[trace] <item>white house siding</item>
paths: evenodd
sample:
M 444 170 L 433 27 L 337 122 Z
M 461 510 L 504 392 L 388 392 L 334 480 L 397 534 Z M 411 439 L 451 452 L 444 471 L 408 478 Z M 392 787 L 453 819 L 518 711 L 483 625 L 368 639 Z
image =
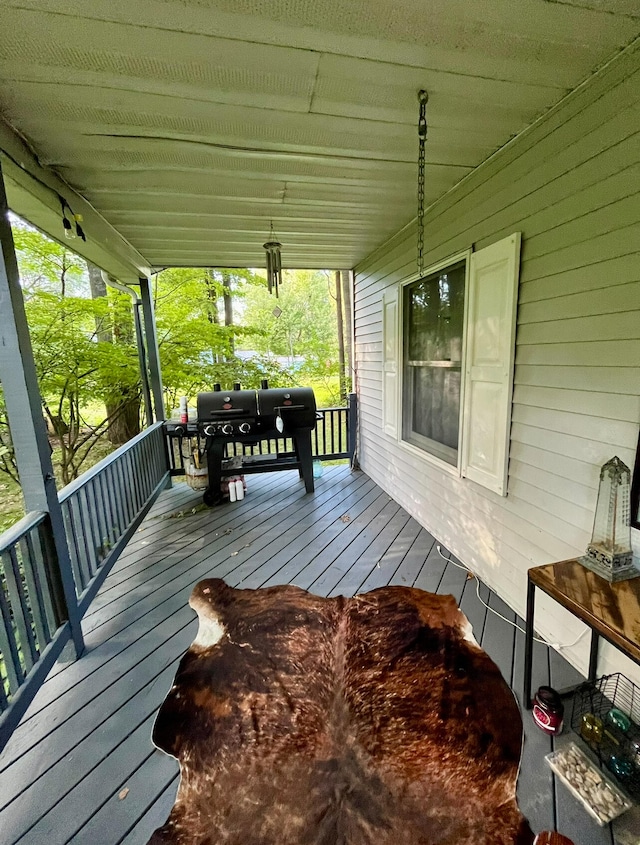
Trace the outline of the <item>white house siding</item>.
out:
M 355 342 L 360 415 L 360 462 L 364 470 L 500 595 L 519 615 L 524 615 L 527 568 L 581 554 L 590 538 L 600 465 L 616 453 L 627 465 L 633 465 L 640 413 L 640 44 L 628 49 L 526 131 L 472 173 L 429 210 L 425 219 L 426 267 L 467 248 L 482 248 L 516 231 L 523 232 L 516 347 L 516 361 L 507 498 L 502 498 L 447 471 L 382 432 L 382 350 L 381 305 L 383 291 L 415 273 L 415 224 L 408 227 L 362 262 L 355 270 Z M 540 595 L 536 625 L 551 642 L 567 644 L 579 635 L 583 627 L 553 602 Z M 640 672 L 606 644 L 601 651 L 600 671 L 626 670 L 637 678 Z M 581 670 L 586 668 L 589 640 L 586 636 L 575 646 L 562 651 Z

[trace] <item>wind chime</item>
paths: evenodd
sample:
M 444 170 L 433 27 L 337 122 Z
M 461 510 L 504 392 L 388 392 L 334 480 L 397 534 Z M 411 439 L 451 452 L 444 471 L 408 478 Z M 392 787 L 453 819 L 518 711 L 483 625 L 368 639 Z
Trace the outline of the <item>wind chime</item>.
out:
M 277 239 L 271 221 L 270 238 L 263 246 L 266 252 L 266 260 L 267 278 L 269 293 L 275 292 L 276 298 L 278 298 L 279 287 L 282 281 L 281 244 Z
M 418 153 L 418 188 L 417 192 L 418 198 L 417 227 L 417 265 L 419 276 L 423 276 L 424 270 L 424 199 L 425 177 L 425 147 L 427 136 L 426 107 L 428 100 L 428 94 L 426 90 L 418 91 L 419 110 L 418 133 L 419 144 Z

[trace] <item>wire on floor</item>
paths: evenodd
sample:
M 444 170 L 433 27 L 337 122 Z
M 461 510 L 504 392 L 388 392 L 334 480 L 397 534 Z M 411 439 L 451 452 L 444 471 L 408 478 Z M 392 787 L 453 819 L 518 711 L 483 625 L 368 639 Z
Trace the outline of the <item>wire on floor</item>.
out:
M 442 559 L 462 570 L 475 579 L 476 585 L 476 595 L 481 604 L 488 610 L 524 634 L 527 632 L 514 621 L 508 619 L 484 601 L 480 595 L 479 589 L 480 581 L 478 577 L 465 566 L 454 561 L 451 557 L 446 557 L 442 552 L 441 547 L 438 543 L 436 546 L 438 553 Z M 586 628 L 572 643 L 551 643 L 541 638 L 533 636 L 533 640 L 546 646 L 551 646 L 557 649 L 569 648 L 575 646 L 590 629 Z

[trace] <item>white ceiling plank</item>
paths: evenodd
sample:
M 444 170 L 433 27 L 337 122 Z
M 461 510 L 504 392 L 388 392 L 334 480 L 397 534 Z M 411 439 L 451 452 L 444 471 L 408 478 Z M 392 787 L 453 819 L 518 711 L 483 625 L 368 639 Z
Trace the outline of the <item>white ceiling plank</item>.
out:
M 208 265 L 262 260 L 261 244 L 272 218 L 280 237 L 289 239 L 291 261 L 327 262 L 326 266 L 351 266 L 415 217 L 417 89 L 429 90 L 426 201 L 432 203 L 638 34 L 640 15 L 629 0 L 429 0 L 334 0 L 300 3 L 283 0 L 87 0 L 4 0 L 0 9 L 0 112 L 32 147 L 40 166 L 81 193 L 147 261 L 203 262 Z
M 506 79 L 516 79 L 573 85 L 576 71 L 584 77 L 593 67 L 593 49 L 602 49 L 602 59 L 634 36 L 639 15 L 636 0 L 610 0 L 603 5 L 596 0 L 586 0 L 572 8 L 569 3 L 549 3 L 544 0 L 502 0 L 490 3 L 444 0 L 431 0 L 427 14 L 423 0 L 400 0 L 345 2 L 302 4 L 264 2 L 259 9 L 253 2 L 248 12 L 235 0 L 224 2 L 167 2 L 163 0 L 84 0 L 80 12 L 87 20 L 117 22 L 141 27 L 173 30 L 263 44 L 285 44 L 318 51 L 443 70 L 455 73 Z M 69 0 L 4 0 L 9 7 L 54 11 L 64 17 L 69 15 Z M 571 45 L 578 41 L 583 50 L 556 49 L 562 33 Z M 584 8 L 592 4 L 603 8 L 595 9 Z
M 94 124 L 134 126 L 169 129 L 183 133 L 246 138 L 247 129 L 263 142 L 274 140 L 279 143 L 312 144 L 319 146 L 334 146 L 336 135 L 350 137 L 349 146 L 360 147 L 367 139 L 362 137 L 363 118 L 350 115 L 307 113 L 303 119 L 300 113 L 234 103 L 214 103 L 207 99 L 199 100 L 195 96 L 176 98 L 168 95 L 121 89 L 82 84 L 74 77 L 67 77 L 64 81 L 16 79 L 16 68 L 11 65 L 12 79 L 4 78 L 3 102 L 8 111 L 34 112 L 40 119 L 51 118 L 73 124 L 87 122 Z M 526 104 L 512 97 L 500 103 L 489 116 L 485 106 L 470 100 L 465 111 L 447 107 L 449 100 L 443 101 L 430 117 L 431 128 L 465 131 L 505 131 L 530 117 Z M 403 92 L 404 110 L 395 105 L 393 120 L 373 119 L 368 131 L 378 137 L 396 139 L 415 127 L 416 97 L 407 98 Z

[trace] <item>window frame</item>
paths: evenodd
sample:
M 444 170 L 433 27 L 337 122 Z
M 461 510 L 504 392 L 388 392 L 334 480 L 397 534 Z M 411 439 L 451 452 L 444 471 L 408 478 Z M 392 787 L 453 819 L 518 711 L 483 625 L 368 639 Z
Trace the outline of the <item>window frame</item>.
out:
M 398 310 L 398 338 L 397 359 L 400 365 L 398 369 L 398 395 L 400 415 L 397 428 L 397 439 L 402 448 L 414 455 L 419 456 L 440 469 L 461 478 L 463 412 L 464 402 L 466 357 L 467 353 L 469 282 L 472 248 L 467 248 L 425 268 L 422 273 L 415 272 L 401 281 L 399 285 Z M 424 279 L 464 262 L 464 297 L 461 369 L 460 406 L 458 420 L 458 444 L 456 460 L 454 464 L 404 438 L 405 394 L 405 341 L 406 337 L 405 289 L 416 282 Z
M 630 505 L 631 509 L 630 524 L 633 529 L 640 530 L 640 430 L 639 432 L 635 460 L 631 475 L 631 486 Z

